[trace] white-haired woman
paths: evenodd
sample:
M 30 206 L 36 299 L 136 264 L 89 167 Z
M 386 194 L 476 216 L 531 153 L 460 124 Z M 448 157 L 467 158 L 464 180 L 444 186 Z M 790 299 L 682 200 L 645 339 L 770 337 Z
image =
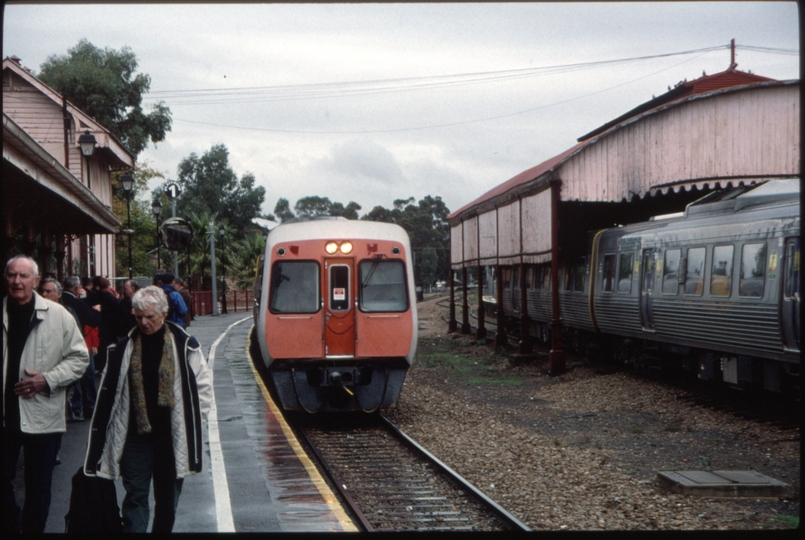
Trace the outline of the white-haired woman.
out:
M 150 485 L 153 476 L 155 507 L 152 532 L 171 532 L 175 519 L 175 513 L 184 477 L 201 471 L 202 459 L 201 423 L 209 411 L 212 393 L 209 371 L 198 342 L 182 328 L 165 320 L 168 313 L 167 297 L 160 287 L 150 286 L 139 290 L 131 300 L 137 326 L 115 345 L 110 347 L 90 431 L 88 448 L 84 466 L 85 474 L 112 479 L 122 478 L 126 494 L 122 506 L 123 532 L 146 532 L 149 520 L 149 499 Z

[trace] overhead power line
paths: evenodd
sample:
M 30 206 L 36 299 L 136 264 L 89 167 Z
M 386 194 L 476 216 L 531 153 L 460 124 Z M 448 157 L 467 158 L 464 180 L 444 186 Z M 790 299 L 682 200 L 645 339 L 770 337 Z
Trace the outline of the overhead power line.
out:
M 287 129 L 231 125 L 174 117 L 175 121 L 223 128 L 264 132 L 302 134 L 371 134 L 401 132 L 458 126 L 495 120 L 529 113 L 603 93 L 655 75 L 696 59 L 713 51 L 729 49 L 730 44 L 686 51 L 620 59 L 511 70 L 492 71 L 435 76 L 355 81 L 347 82 L 218 89 L 164 91 L 160 93 L 172 103 L 178 101 L 183 104 L 224 104 L 350 96 L 373 93 L 390 92 L 483 83 L 583 70 L 660 58 L 688 55 L 696 55 L 673 65 L 604 89 L 527 109 L 483 118 L 467 119 L 455 122 L 396 128 L 349 130 L 325 130 Z M 800 54 L 795 50 L 745 46 L 739 48 L 779 54 Z M 182 101 L 181 98 L 202 98 L 197 101 Z
M 729 44 L 713 47 L 684 51 L 619 59 L 507 70 L 489 71 L 442 75 L 336 82 L 232 88 L 218 88 L 152 91 L 145 99 L 151 101 L 167 100 L 170 105 L 207 105 L 263 102 L 346 97 L 370 94 L 385 93 L 489 83 L 572 72 L 682 55 L 699 54 L 729 48 Z

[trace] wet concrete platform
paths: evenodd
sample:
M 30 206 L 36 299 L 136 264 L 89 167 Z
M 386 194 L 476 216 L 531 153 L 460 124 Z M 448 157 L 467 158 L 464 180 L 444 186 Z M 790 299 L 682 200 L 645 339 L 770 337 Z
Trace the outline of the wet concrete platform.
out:
M 299 445 L 252 366 L 248 354 L 248 337 L 252 324 L 251 313 L 239 312 L 224 315 L 197 317 L 188 330 L 197 338 L 212 368 L 215 403 L 210 419 L 204 429 L 204 459 L 202 472 L 185 479 L 178 506 L 174 532 L 191 533 L 227 532 L 336 532 L 356 530 L 346 513 Z M 83 463 L 90 421 L 68 424 L 60 454 L 62 463 L 54 469 L 51 510 L 46 529 L 48 533 L 64 533 L 64 516 L 68 510 L 72 476 Z M 21 453 L 14 485 L 19 505 L 23 498 L 23 474 Z M 116 484 L 119 503 L 126 494 L 119 480 Z M 151 500 L 153 517 L 153 494 Z
M 755 471 L 663 471 L 658 473 L 658 481 L 673 492 L 689 495 L 708 497 L 774 497 L 783 496 L 791 489 L 789 485 Z

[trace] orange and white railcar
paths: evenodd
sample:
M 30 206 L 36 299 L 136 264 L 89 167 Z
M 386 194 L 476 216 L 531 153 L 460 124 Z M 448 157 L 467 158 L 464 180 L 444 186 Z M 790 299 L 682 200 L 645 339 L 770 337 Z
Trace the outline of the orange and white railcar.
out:
M 285 410 L 303 410 L 308 412 L 357 411 L 371 412 L 396 405 L 407 372 L 414 359 L 417 340 L 417 320 L 410 241 L 404 229 L 394 224 L 333 218 L 291 220 L 275 228 L 268 234 L 263 268 L 258 270 L 256 285 L 260 300 L 255 307 L 255 323 L 260 350 L 276 395 Z

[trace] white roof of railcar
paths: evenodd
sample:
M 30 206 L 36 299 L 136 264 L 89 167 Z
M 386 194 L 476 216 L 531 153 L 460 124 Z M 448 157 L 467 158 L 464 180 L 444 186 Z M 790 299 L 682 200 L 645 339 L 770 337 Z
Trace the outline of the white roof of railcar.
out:
M 298 221 L 282 224 L 271 231 L 268 236 L 268 243 L 273 244 L 281 242 L 323 239 L 350 239 L 385 240 L 396 241 L 408 245 L 410 241 L 405 230 L 399 225 L 381 222 L 339 219 L 315 219 L 308 221 Z

